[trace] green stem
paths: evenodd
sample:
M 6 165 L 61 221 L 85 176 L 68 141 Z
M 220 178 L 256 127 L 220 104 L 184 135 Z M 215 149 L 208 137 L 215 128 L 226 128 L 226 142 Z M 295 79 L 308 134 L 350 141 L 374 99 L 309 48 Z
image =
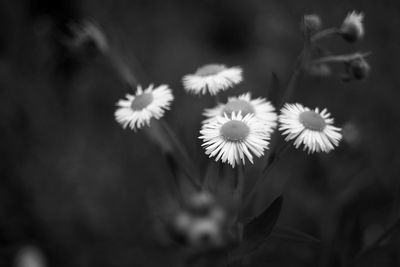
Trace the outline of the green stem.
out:
M 363 57 L 363 58 L 368 56 L 372 53 L 371 52 L 367 52 L 365 53 L 355 53 L 351 54 L 339 55 L 328 56 L 313 60 L 313 63 L 320 64 L 318 63 L 336 62 L 340 62 L 338 63 L 345 62 L 346 62 Z
M 107 57 L 110 63 L 120 77 L 125 82 L 130 86 L 134 88 L 135 87 L 139 84 L 137 77 L 128 65 L 121 57 L 116 51 L 110 50 L 108 54 L 106 54 Z
M 239 164 L 236 169 L 235 172 L 235 190 L 234 192 L 237 197 L 237 198 L 241 200 L 243 196 L 244 186 L 244 166 L 243 164 Z
M 184 146 L 179 140 L 176 135 L 175 133 L 168 124 L 168 123 L 163 120 L 160 120 L 160 124 L 166 133 L 172 144 L 176 149 L 177 150 L 172 152 L 174 153 L 175 152 L 179 154 L 178 160 L 182 162 L 181 166 L 182 164 L 183 169 L 196 190 L 201 190 L 202 186 L 201 185 L 200 178 L 196 169 L 193 163 L 190 159 L 189 155 Z
M 339 29 L 335 28 L 327 28 L 329 29 L 325 29 L 314 34 L 311 38 L 311 42 L 315 42 L 324 38 L 326 38 L 340 33 Z

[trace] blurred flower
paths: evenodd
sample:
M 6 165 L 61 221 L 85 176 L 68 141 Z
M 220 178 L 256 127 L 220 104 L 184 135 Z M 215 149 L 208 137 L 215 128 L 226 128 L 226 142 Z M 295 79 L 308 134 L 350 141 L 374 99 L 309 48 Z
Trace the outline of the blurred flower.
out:
M 199 68 L 194 74 L 188 74 L 183 77 L 183 84 L 186 91 L 196 94 L 206 94 L 207 90 L 211 95 L 216 95 L 219 91 L 223 91 L 242 81 L 242 69 L 238 67 L 234 67 L 228 68 L 224 65 L 216 64 L 209 64 Z
M 240 112 L 236 114 L 233 111 L 230 117 L 226 114 L 223 116 L 218 116 L 213 120 L 207 123 L 203 124 L 201 131 L 200 130 L 201 135 L 199 138 L 204 140 L 202 145 L 206 150 L 206 154 L 210 157 L 216 157 L 215 161 L 221 159 L 223 163 L 227 162 L 233 167 L 241 162 L 245 165 L 245 157 L 247 157 L 250 162 L 253 163 L 253 158 L 252 153 L 259 157 L 263 156 L 265 148 L 268 148 L 270 136 L 269 131 L 269 127 L 263 122 L 256 118 L 252 114 L 248 114 L 243 117 Z
M 354 12 L 349 13 L 342 24 L 341 28 L 340 29 L 340 33 L 345 40 L 349 42 L 354 42 L 360 39 L 364 36 L 365 31 L 364 30 L 363 22 L 364 14 L 362 13 L 357 13 L 356 11 L 352 11 Z
M 353 59 L 348 62 L 344 63 L 346 64 L 346 69 L 347 73 L 349 76 L 358 80 L 361 80 L 367 77 L 370 71 L 370 66 L 363 56 L 359 56 L 359 57 Z
M 227 228 L 227 215 L 225 210 L 209 192 L 202 191 L 193 194 L 184 202 L 181 209 L 177 211 L 172 220 L 172 230 L 173 237 L 178 238 L 181 243 L 190 247 L 191 248 L 213 248 L 220 247 L 228 243 Z
M 308 69 L 308 73 L 313 76 L 322 77 L 327 77 L 331 75 L 332 73 L 331 69 L 327 64 L 321 63 L 313 63 Z
M 351 122 L 347 122 L 343 127 L 342 129 L 343 139 L 345 142 L 351 145 L 355 145 L 359 143 L 361 138 L 359 129 L 355 124 Z
M 200 215 L 204 214 L 208 214 L 210 210 L 215 204 L 215 200 L 213 196 L 210 193 L 206 192 L 201 192 L 199 193 L 193 194 L 189 200 L 186 204 L 186 207 L 191 213 Z
M 320 17 L 316 14 L 307 14 L 309 15 L 304 15 L 304 24 L 305 28 L 311 31 L 316 31 L 320 30 L 322 26 L 322 22 Z
M 244 117 L 248 114 L 254 114 L 255 117 L 265 123 L 267 127 L 267 132 L 272 132 L 276 126 L 277 116 L 275 112 L 275 109 L 271 103 L 264 98 L 251 99 L 251 93 L 246 93 L 236 97 L 229 97 L 227 104 L 218 104 L 215 108 L 209 109 L 205 109 L 204 116 L 208 117 L 208 119 L 204 120 L 203 123 L 207 123 L 219 116 L 226 114 L 229 116 L 233 113 L 237 113 L 241 112 Z
M 171 90 L 167 85 L 161 85 L 153 89 L 153 85 L 150 85 L 147 89 L 143 90 L 139 84 L 135 95 L 126 94 L 126 99 L 121 99 L 117 104 L 118 108 L 115 113 L 116 120 L 125 128 L 129 125 L 131 129 L 136 131 L 138 128 L 142 128 L 145 124 L 149 127 L 151 118 L 159 119 L 164 115 L 165 110 L 169 110 L 173 97 Z
M 279 118 L 280 125 L 279 130 L 283 131 L 283 135 L 288 135 L 285 139 L 287 141 L 295 139 L 294 145 L 297 149 L 303 142 L 305 151 L 307 148 L 309 153 L 318 152 L 322 151 L 327 152 L 334 149 L 334 146 L 337 146 L 342 137 L 340 133 L 341 129 L 333 126 L 333 121 L 326 109 L 325 109 L 320 112 L 318 108 L 312 110 L 299 104 L 285 104 L 281 111 Z
M 223 234 L 222 230 L 218 222 L 210 218 L 200 218 L 192 221 L 192 223 L 188 229 L 188 238 L 191 245 L 197 246 L 210 245 L 215 247 L 223 245 L 224 241 Z
M 94 45 L 100 51 L 104 53 L 108 50 L 108 42 L 106 37 L 104 33 L 97 24 L 91 21 L 84 21 L 81 23 L 75 23 L 70 26 L 73 36 L 72 40 L 69 41 L 70 45 L 76 49 L 84 48 L 87 46 Z
M 45 267 L 46 265 L 46 261 L 44 256 L 42 252 L 37 247 L 33 246 L 26 246 L 17 252 L 15 259 L 15 267 Z

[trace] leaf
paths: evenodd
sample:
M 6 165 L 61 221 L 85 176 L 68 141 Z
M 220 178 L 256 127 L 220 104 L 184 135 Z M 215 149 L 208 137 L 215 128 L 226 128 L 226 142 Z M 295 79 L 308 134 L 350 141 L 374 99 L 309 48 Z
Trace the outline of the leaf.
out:
M 287 227 L 282 227 L 276 226 L 272 232 L 270 237 L 273 237 L 284 240 L 296 242 L 307 243 L 311 243 L 315 244 L 320 243 L 320 240 L 313 236 L 296 229 L 291 228 Z
M 273 201 L 269 207 L 258 216 L 254 218 L 248 223 L 244 226 L 243 233 L 243 238 L 242 242 L 241 249 L 244 254 L 251 252 L 255 250 L 260 246 L 261 246 L 272 231 L 280 214 L 283 200 L 283 196 L 279 196 L 278 198 Z

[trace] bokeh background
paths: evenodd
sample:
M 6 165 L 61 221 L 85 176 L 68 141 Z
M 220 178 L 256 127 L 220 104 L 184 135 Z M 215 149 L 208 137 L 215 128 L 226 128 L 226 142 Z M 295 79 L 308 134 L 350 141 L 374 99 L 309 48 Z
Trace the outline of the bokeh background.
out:
M 208 162 L 197 139 L 202 109 L 214 105 L 214 98 L 190 96 L 184 93 L 181 83 L 182 76 L 195 71 L 198 66 L 212 62 L 243 66 L 245 82 L 221 96 L 236 95 L 250 90 L 254 96 L 271 96 L 271 74 L 275 72 L 284 88 L 302 46 L 302 36 L 299 23 L 303 14 L 318 13 L 326 27 L 340 25 L 347 13 L 355 9 L 365 13 L 366 37 L 361 41 L 351 45 L 338 38 L 322 43 L 337 53 L 373 51 L 368 60 L 373 70 L 365 81 L 344 83 L 337 75 L 322 79 L 302 74 L 297 84 L 294 100 L 311 107 L 327 107 L 332 113 L 338 125 L 344 127 L 345 139 L 338 149 L 327 155 L 311 155 L 291 149 L 261 184 L 255 212 L 264 208 L 281 192 L 284 197 L 284 205 L 278 224 L 300 230 L 322 240 L 318 245 L 271 238 L 245 262 L 249 266 L 342 266 L 383 233 L 400 215 L 400 176 L 399 117 L 400 3 L 395 0 L 374 1 L 214 0 L 191 1 L 183 0 L 104 1 L 52 0 L 3 1 L 0 5 L 0 266 L 15 266 L 26 248 L 46 261 L 48 266 L 68 267 L 105 266 L 178 266 L 179 253 L 159 247 L 154 236 L 148 199 L 158 198 L 171 175 L 158 148 L 149 142 L 141 132 L 124 131 L 114 120 L 115 103 L 130 90 L 122 78 L 134 77 L 144 84 L 169 84 L 177 98 L 165 118 L 175 130 L 200 168 Z M 110 57 L 95 51 L 70 49 L 65 41 L 71 39 L 70 23 L 93 19 L 100 25 L 108 39 L 110 54 L 132 70 L 121 77 Z M 396 229 L 381 244 L 361 258 L 358 266 L 400 266 L 400 234 Z M 259 173 L 264 161 L 259 159 L 254 166 L 248 168 L 246 179 L 251 183 Z

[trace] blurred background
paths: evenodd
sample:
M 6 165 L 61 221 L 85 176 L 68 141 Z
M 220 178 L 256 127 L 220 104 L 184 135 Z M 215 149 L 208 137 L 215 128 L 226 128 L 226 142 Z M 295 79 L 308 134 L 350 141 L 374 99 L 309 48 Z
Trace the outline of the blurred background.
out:
M 143 133 L 123 130 L 114 119 L 115 103 L 131 90 L 123 79 L 136 79 L 146 87 L 149 83 L 170 84 L 176 99 L 165 118 L 175 130 L 200 168 L 208 162 L 197 137 L 203 108 L 214 106 L 214 98 L 186 95 L 181 84 L 181 77 L 208 63 L 224 63 L 230 66 L 241 66 L 244 70 L 244 83 L 224 93 L 223 97 L 249 91 L 256 97 L 271 95 L 272 73 L 276 73 L 282 86 L 286 85 L 303 44 L 300 22 L 304 14 L 319 13 L 325 27 L 340 26 L 347 13 L 353 10 L 364 11 L 366 35 L 362 41 L 350 45 L 338 37 L 322 43 L 336 53 L 373 52 L 367 59 L 372 68 L 369 77 L 362 81 L 343 82 L 337 74 L 323 79 L 301 74 L 293 100 L 310 107 L 327 107 L 334 117 L 337 125 L 344 128 L 344 139 L 339 148 L 329 154 L 308 155 L 300 150 L 291 149 L 262 182 L 255 212 L 264 208 L 281 192 L 284 197 L 283 211 L 277 224 L 300 230 L 322 240 L 318 245 L 272 238 L 246 261 L 247 266 L 342 266 L 392 226 L 391 234 L 355 264 L 361 266 L 400 266 L 400 233 L 393 224 L 400 214 L 400 176 L 399 117 L 400 77 L 398 72 L 400 57 L 400 3 L 395 0 L 373 1 L 216 0 L 191 1 L 185 0 L 117 0 L 113 1 L 43 0 L 9 1 L 0 1 L 0 179 L 0 266 L 55 266 L 59 267 L 114 266 L 178 266 L 179 253 L 158 247 L 151 222 L 148 199 L 157 198 L 171 175 L 158 148 L 147 140 Z M 70 26 L 85 20 L 96 21 L 107 39 L 106 54 L 90 46 L 83 49 L 72 42 L 74 33 Z M 264 164 L 261 159 L 246 170 L 246 179 L 252 184 Z M 133 71 L 120 74 L 121 64 Z

